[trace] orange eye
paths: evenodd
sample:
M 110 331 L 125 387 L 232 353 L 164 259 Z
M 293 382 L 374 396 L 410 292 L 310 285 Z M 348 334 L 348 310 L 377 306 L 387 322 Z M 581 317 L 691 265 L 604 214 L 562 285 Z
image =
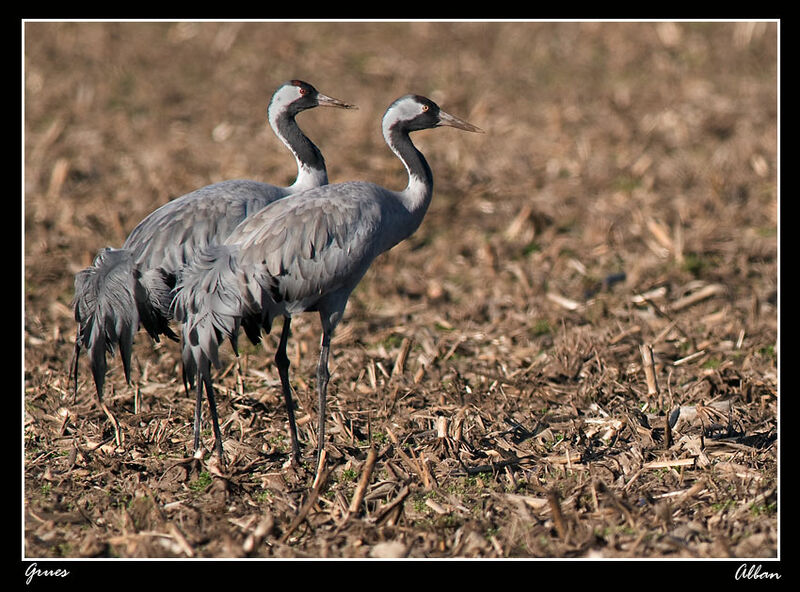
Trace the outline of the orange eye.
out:
M 305 95 L 307 92 L 305 88 L 300 87 L 299 89 L 298 87 L 299 92 L 301 95 Z
M 422 105 L 421 109 L 422 109 L 423 113 L 424 112 L 428 111 L 429 107 L 428 105 Z

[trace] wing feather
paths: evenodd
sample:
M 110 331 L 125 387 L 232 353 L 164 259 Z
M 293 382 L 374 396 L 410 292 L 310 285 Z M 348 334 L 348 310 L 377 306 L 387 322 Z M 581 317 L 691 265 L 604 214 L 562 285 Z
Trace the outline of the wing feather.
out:
M 134 252 L 136 265 L 143 269 L 159 267 L 173 274 L 206 246 L 215 243 L 232 232 L 248 215 L 287 195 L 288 189 L 248 180 L 232 180 L 206 186 L 166 203 L 147 217 L 131 232 L 123 247 Z
M 250 218 L 232 233 L 227 242 L 239 246 L 239 265 L 252 279 L 247 286 L 256 301 L 264 301 L 264 292 L 271 294 L 269 300 L 310 305 L 323 295 L 343 288 L 354 287 L 375 257 L 380 253 L 380 232 L 385 213 L 385 205 L 392 202 L 381 197 L 388 193 L 385 189 L 367 183 L 347 183 L 314 189 L 274 203 Z

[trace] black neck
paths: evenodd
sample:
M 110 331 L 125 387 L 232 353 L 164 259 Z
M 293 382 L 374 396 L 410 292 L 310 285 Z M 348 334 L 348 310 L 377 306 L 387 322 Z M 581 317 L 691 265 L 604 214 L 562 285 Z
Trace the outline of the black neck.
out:
M 408 170 L 409 176 L 413 176 L 422 181 L 429 190 L 433 188 L 433 177 L 432 172 L 426 160 L 422 154 L 414 145 L 409 136 L 408 130 L 401 127 L 396 126 L 391 131 L 390 137 L 393 150 L 404 163 Z
M 317 147 L 302 131 L 297 124 L 294 115 L 287 114 L 278 118 L 277 122 L 277 131 L 289 146 L 301 164 L 309 168 L 325 171 L 325 161 L 320 151 Z

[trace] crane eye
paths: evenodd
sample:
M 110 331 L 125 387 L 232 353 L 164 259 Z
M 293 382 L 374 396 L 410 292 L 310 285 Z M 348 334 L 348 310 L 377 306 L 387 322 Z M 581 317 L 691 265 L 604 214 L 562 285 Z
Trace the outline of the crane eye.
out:
M 300 95 L 305 95 L 307 92 L 308 91 L 304 88 L 300 87 L 298 88 Z
M 429 106 L 427 105 L 422 105 L 421 108 L 422 112 L 425 112 L 429 110 Z

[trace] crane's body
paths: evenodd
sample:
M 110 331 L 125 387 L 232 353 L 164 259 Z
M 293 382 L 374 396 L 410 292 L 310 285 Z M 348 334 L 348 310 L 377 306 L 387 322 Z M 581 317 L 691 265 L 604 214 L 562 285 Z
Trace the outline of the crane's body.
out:
M 258 342 L 261 328 L 269 333 L 274 318 L 285 317 L 276 359 L 289 416 L 294 461 L 299 455 L 288 376 L 289 361 L 285 351 L 292 316 L 303 312 L 318 311 L 322 326 L 322 343 L 317 372 L 318 386 L 318 454 L 324 445 L 324 425 L 330 341 L 337 324 L 341 321 L 349 296 L 376 257 L 414 233 L 422 221 L 432 197 L 433 175 L 422 154 L 415 148 L 408 135 L 411 131 L 446 125 L 470 131 L 481 130 L 440 110 L 431 100 L 415 95 L 406 95 L 391 105 L 383 118 L 384 139 L 408 169 L 409 181 L 404 191 L 393 191 L 372 183 L 356 181 L 323 186 L 294 195 L 288 200 L 275 202 L 242 222 L 221 244 L 204 252 L 183 274 L 176 291 L 175 306 L 176 316 L 183 321 L 184 364 L 198 370 L 198 388 L 203 381 L 213 411 L 213 390 L 210 379 L 204 376 L 212 364 L 219 366 L 218 346 L 227 337 L 235 345 L 238 330 L 243 327 L 251 341 Z
M 126 379 L 130 382 L 130 360 L 133 338 L 140 324 L 156 342 L 161 334 L 177 341 L 177 336 L 170 327 L 172 291 L 182 268 L 204 249 L 222 241 L 245 219 L 269 204 L 295 192 L 326 184 L 328 180 L 324 159 L 318 148 L 302 132 L 294 119 L 303 110 L 323 105 L 346 108 L 354 106 L 321 94 L 308 83 L 294 80 L 280 86 L 273 95 L 268 110 L 268 120 L 273 130 L 295 157 L 298 169 L 296 182 L 286 187 L 242 179 L 224 181 L 201 188 L 168 202 L 149 215 L 134 228 L 121 249 L 102 249 L 92 265 L 76 274 L 74 310 L 78 328 L 72 367 L 77 390 L 77 365 L 81 345 L 88 350 L 98 398 L 102 402 L 107 353 L 114 353 L 115 347 L 119 347 Z M 195 440 L 199 432 L 199 417 L 196 417 Z

